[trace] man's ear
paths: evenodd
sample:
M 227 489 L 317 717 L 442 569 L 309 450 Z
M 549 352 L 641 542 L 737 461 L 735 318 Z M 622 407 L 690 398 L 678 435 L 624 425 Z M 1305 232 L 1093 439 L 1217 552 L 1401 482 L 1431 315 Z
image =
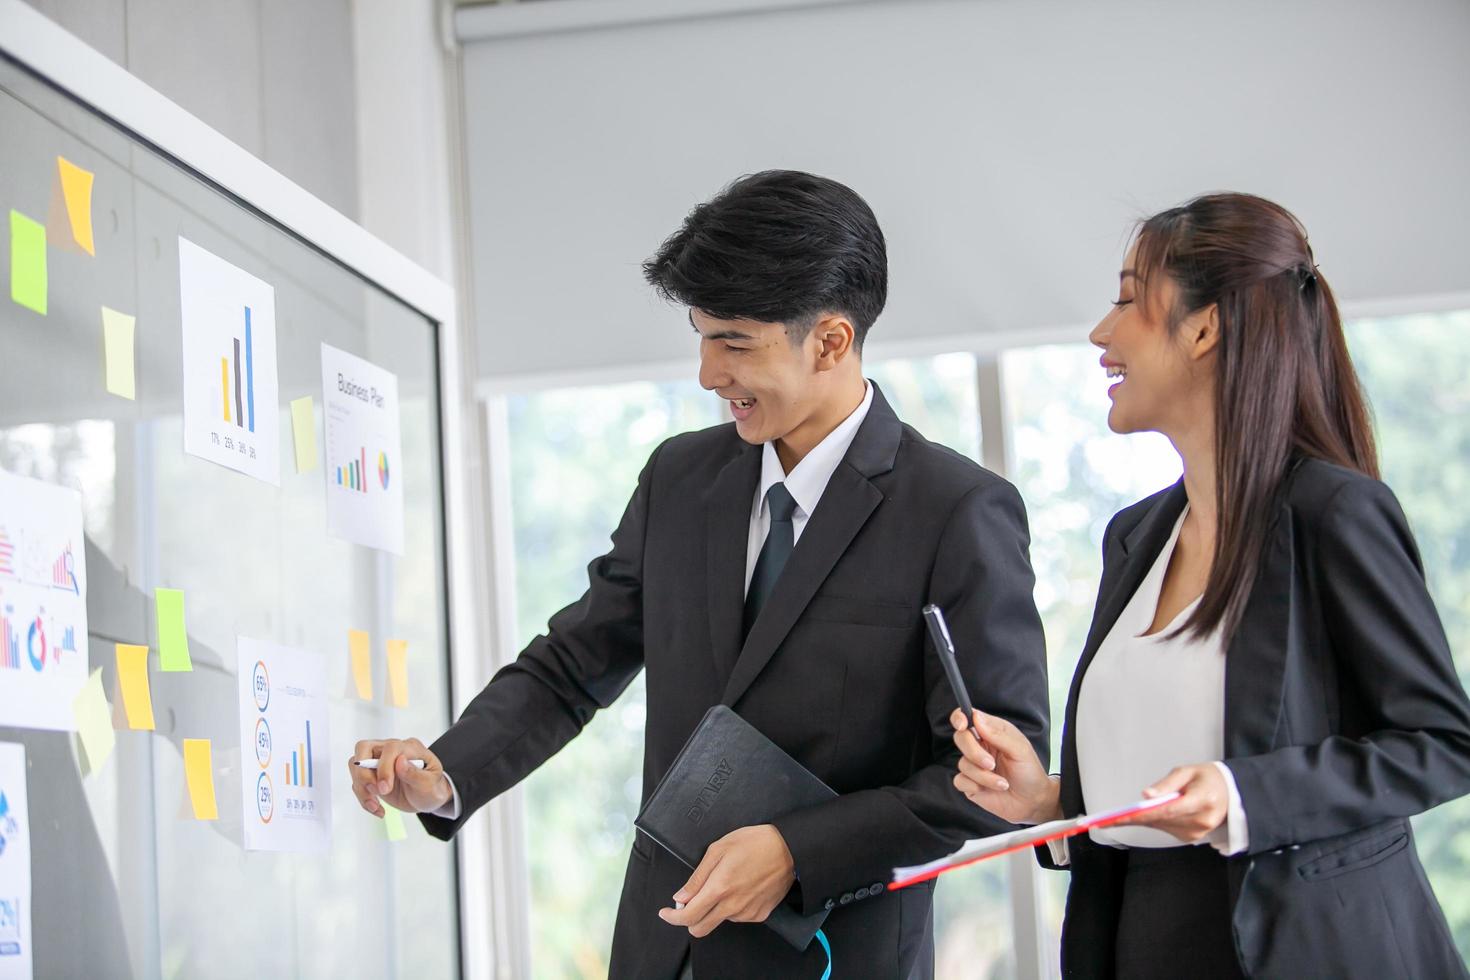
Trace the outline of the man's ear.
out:
M 1200 360 L 1215 350 L 1219 341 L 1219 317 L 1218 304 L 1213 304 L 1196 311 L 1188 317 L 1182 326 L 1181 337 L 1191 360 Z
M 855 351 L 856 330 L 847 317 L 839 314 L 820 316 L 808 335 L 808 343 L 814 343 L 817 359 L 817 371 L 833 370 Z

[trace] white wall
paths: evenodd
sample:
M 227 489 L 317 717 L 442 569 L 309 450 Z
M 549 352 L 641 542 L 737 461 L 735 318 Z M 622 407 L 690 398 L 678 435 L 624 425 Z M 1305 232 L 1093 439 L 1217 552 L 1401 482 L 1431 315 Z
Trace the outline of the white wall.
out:
M 27 0 L 42 13 L 253 154 L 349 217 L 356 217 L 358 176 L 355 140 L 355 88 L 350 0 L 229 0 Z
M 889 307 L 872 335 L 874 352 L 899 339 L 952 348 L 990 331 L 1049 337 L 1092 323 L 1112 296 L 1124 241 L 1133 219 L 1210 189 L 1243 189 L 1278 199 L 1305 220 L 1324 273 L 1346 300 L 1384 300 L 1470 290 L 1464 235 L 1470 219 L 1464 175 L 1470 147 L 1470 7 L 1461 0 L 1259 0 L 1187 4 L 1161 0 L 913 0 L 825 5 L 693 19 L 683 16 L 724 0 L 559 0 L 461 10 L 471 234 L 482 378 L 691 359 L 695 349 L 681 314 L 652 300 L 637 267 L 691 208 L 738 174 L 771 167 L 807 168 L 848 182 L 871 202 L 888 237 L 892 278 Z M 568 23 L 620 13 L 654 17 L 653 22 L 565 30 Z

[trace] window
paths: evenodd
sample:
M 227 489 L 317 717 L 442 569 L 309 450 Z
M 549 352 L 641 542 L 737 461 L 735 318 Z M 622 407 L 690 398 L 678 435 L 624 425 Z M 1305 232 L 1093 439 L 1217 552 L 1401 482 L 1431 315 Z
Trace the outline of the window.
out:
M 544 630 L 550 616 L 586 591 L 586 564 L 605 552 L 647 457 L 666 436 L 719 423 L 720 401 L 691 381 L 665 384 L 639 383 L 547 391 L 508 399 L 518 638 L 522 645 Z M 645 701 L 644 681 L 641 674 L 610 710 L 599 712 L 580 736 L 527 780 L 525 800 L 532 917 L 532 960 L 537 978 L 605 978 L 614 921 L 640 797 Z
M 1168 441 L 1155 433 L 1118 437 L 1107 428 L 1107 383 L 1092 345 L 1079 343 L 1009 350 L 998 358 L 1003 419 L 987 420 L 987 431 L 1004 431 L 1007 477 L 1018 486 L 1028 509 L 1037 603 L 1046 630 L 1053 716 L 1053 768 L 1056 764 L 1066 694 L 1091 618 L 1100 574 L 1102 533 L 1114 512 L 1176 481 L 1180 463 Z M 667 435 L 720 422 L 720 402 L 692 383 L 642 383 L 553 391 L 509 398 L 518 623 L 523 643 L 543 628 L 548 616 L 585 589 L 585 563 L 604 551 L 648 453 Z M 1410 517 L 1463 680 L 1470 680 L 1470 519 L 1457 504 L 1470 484 L 1470 312 L 1358 321 L 1347 328 L 1352 352 L 1373 407 L 1384 473 Z M 641 676 L 614 706 L 529 781 L 526 796 L 536 977 L 605 977 L 614 918 L 638 802 L 645 703 Z M 936 891 L 936 967 L 939 976 L 1014 977 L 1016 942 L 1009 877 L 1025 863 L 990 862 L 944 879 Z M 928 437 L 979 460 L 981 447 L 979 361 L 970 353 L 874 361 L 866 367 L 900 417 Z M 1470 952 L 1470 801 L 1461 799 L 1417 819 L 1418 846 L 1463 955 Z M 1068 879 L 1064 873 L 1039 873 L 1052 971 Z
M 1428 584 L 1453 650 L 1462 683 L 1470 682 L 1470 517 L 1462 503 L 1470 489 L 1470 319 L 1470 310 L 1453 313 L 1361 320 L 1348 325 L 1349 346 L 1373 410 L 1383 479 L 1395 492 L 1408 517 L 1423 558 Z M 1415 819 L 1417 848 L 1449 922 L 1462 957 L 1470 958 L 1470 798 L 1461 798 Z

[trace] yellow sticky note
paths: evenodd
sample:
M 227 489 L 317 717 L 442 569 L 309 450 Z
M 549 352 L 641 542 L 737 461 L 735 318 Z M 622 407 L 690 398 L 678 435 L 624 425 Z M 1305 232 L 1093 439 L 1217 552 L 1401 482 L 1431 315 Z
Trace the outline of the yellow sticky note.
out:
M 57 156 L 59 182 L 72 241 L 89 255 L 95 255 L 92 216 L 92 197 L 94 174 L 74 164 L 63 157 Z
M 44 226 L 14 210 L 10 210 L 11 249 L 11 293 L 13 301 L 44 316 L 47 312 L 47 270 L 46 231 Z
M 408 702 L 408 687 L 406 665 L 407 640 L 388 639 L 386 643 L 390 702 L 393 707 L 405 707 Z
M 357 696 L 361 699 L 370 701 L 373 697 L 371 670 L 370 637 L 368 632 L 360 630 L 349 630 L 348 633 L 352 670 Z
M 290 404 L 297 473 L 306 472 L 315 468 L 317 464 L 317 451 L 312 396 L 306 396 L 292 400 Z
M 102 306 L 101 310 L 104 336 L 106 391 L 128 399 L 135 399 L 134 351 L 135 317 Z
M 391 842 L 401 841 L 407 838 L 406 828 L 400 812 L 387 804 L 382 804 L 384 811 L 384 816 L 382 822 L 387 839 Z
M 187 784 L 195 820 L 217 820 L 218 814 L 215 793 L 211 741 L 207 739 L 187 739 L 182 740 Z
M 192 671 L 184 613 L 184 595 L 181 590 L 158 588 L 155 592 L 160 658 L 160 669 L 165 672 Z
M 98 668 L 92 672 L 74 701 L 74 715 L 77 731 L 84 751 L 86 773 L 97 773 L 115 746 L 115 736 L 110 715 L 110 710 L 102 684 L 102 669 Z
M 155 726 L 147 666 L 148 646 L 116 644 L 116 656 L 119 685 L 129 727 L 136 730 L 153 730 Z

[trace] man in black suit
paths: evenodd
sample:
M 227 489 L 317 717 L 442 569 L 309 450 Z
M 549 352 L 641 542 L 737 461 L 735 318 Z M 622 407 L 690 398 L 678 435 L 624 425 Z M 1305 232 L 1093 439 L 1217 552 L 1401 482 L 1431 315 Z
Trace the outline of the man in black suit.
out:
M 382 814 L 378 799 L 417 812 L 432 835 L 447 840 L 470 814 L 551 757 L 646 668 L 648 703 L 643 782 L 645 801 L 707 709 L 723 702 L 837 791 L 838 798 L 717 840 L 694 873 L 640 835 L 634 842 L 616 923 L 610 968 L 614 978 L 821 977 L 827 958 L 817 943 L 801 954 L 759 923 L 783 900 L 808 914 L 827 908 L 833 975 L 844 977 L 932 977 L 932 884 L 889 893 L 890 869 L 941 857 L 964 840 L 1008 827 L 967 802 L 950 782 L 958 758 L 947 719 L 956 702 L 922 627 L 920 609 L 931 601 L 945 609 L 967 684 L 979 708 L 1014 720 L 1045 757 L 1048 705 L 1042 628 L 1034 606 L 1025 509 L 1012 485 L 902 424 L 861 370 L 861 344 L 887 298 L 884 238 L 868 205 L 845 185 L 807 174 L 776 170 L 743 178 L 693 212 L 644 269 L 662 294 L 683 304 L 700 339 L 700 384 L 728 400 L 735 423 L 669 438 L 649 457 L 607 554 L 591 562 L 589 588 L 479 694 L 452 728 L 427 749 L 415 740 L 360 741 L 355 757 L 380 757 L 378 777 L 352 767 L 356 796 L 369 813 Z M 422 773 L 406 766 L 409 757 L 427 761 Z

